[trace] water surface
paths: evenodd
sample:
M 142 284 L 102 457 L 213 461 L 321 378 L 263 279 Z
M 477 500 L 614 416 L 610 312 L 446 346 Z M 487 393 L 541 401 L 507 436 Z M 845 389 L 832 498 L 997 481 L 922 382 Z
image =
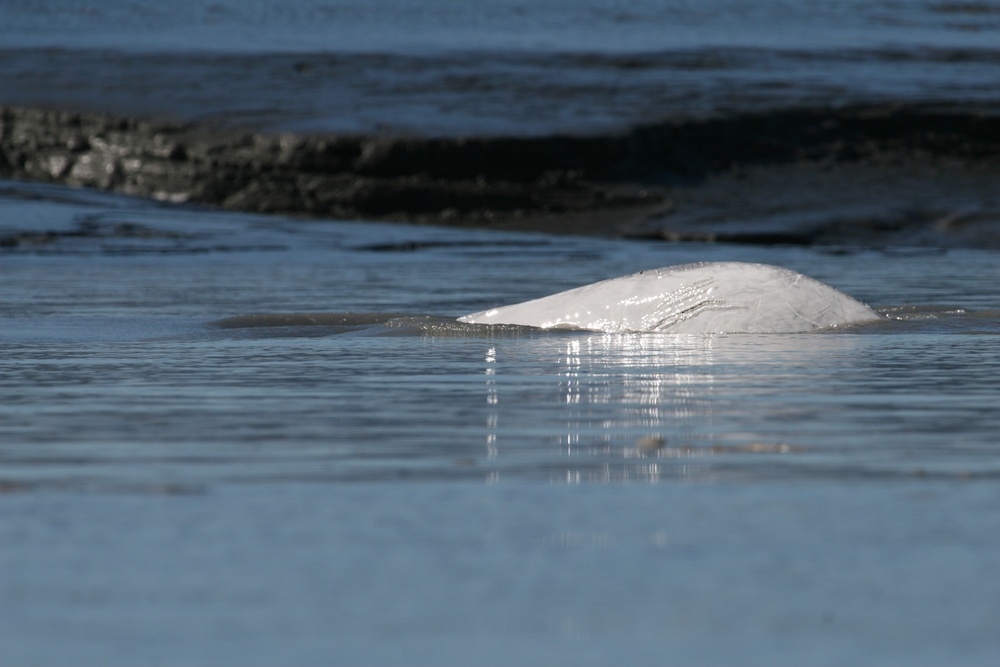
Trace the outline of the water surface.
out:
M 933 0 L 808 2 L 714 0 L 702 3 L 643 1 L 629 3 L 504 0 L 472 4 L 450 0 L 251 2 L 188 0 L 169 4 L 117 0 L 82 7 L 76 2 L 23 2 L 5 8 L 0 37 L 0 104 L 17 104 L 211 122 L 272 130 L 439 135 L 537 135 L 615 131 L 672 118 L 779 108 L 907 101 L 994 108 L 1000 49 L 1000 5 L 993 0 L 960 4 Z
M 994 664 L 998 654 L 998 391 L 1000 316 L 997 255 L 973 250 L 756 247 L 688 245 L 245 216 L 8 181 L 0 201 L 0 569 L 0 657 L 11 664 L 272 664 L 281 659 L 303 664 L 605 664 L 610 661 L 694 664 Z M 867 301 L 887 316 L 883 323 L 808 335 L 613 335 L 460 325 L 454 316 L 648 268 L 700 260 L 764 261 L 797 269 Z
M 1000 468 L 999 256 L 979 250 L 845 245 L 796 247 L 662 243 L 261 217 L 175 207 L 57 187 L 0 182 L 0 664 L 326 665 L 996 665 L 1000 657 Z M 278 130 L 462 136 L 614 132 L 663 119 L 874 102 L 927 103 L 974 115 L 995 107 L 1000 7 L 995 1 L 687 2 L 429 0 L 0 2 L 0 102 Z M 460 325 L 456 316 L 654 267 L 714 259 L 778 263 L 832 284 L 881 310 L 884 322 L 808 335 L 616 335 Z M 902 221 L 914 200 L 937 216 L 994 206 L 963 174 L 921 180 L 889 219 Z M 860 185 L 817 195 L 808 216 L 829 217 L 831 208 L 880 202 L 879 179 L 860 178 Z M 759 205 L 725 209 L 735 227 L 782 210 Z M 807 181 L 774 178 L 785 191 Z

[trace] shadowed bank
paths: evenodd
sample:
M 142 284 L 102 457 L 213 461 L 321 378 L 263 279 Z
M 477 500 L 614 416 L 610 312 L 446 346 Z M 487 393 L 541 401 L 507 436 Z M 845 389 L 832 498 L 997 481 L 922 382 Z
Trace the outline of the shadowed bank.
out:
M 165 122 L 105 115 L 9 107 L 0 110 L 0 176 L 58 183 L 240 211 L 338 219 L 370 219 L 564 233 L 609 235 L 678 241 L 692 240 L 768 244 L 914 245 L 999 247 L 1000 117 L 985 106 L 916 104 L 870 105 L 794 108 L 668 121 L 605 134 L 522 137 L 434 137 L 246 132 L 211 124 Z

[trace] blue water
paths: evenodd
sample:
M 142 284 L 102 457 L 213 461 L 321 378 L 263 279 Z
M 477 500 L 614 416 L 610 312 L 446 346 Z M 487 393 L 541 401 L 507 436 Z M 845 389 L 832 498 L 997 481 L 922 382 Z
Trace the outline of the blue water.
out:
M 352 2 L 258 0 L 254 2 L 188 0 L 173 3 L 109 2 L 81 6 L 74 2 L 7 2 L 0 5 L 0 102 L 215 122 L 275 130 L 451 135 L 583 133 L 606 132 L 665 119 L 780 107 L 898 101 L 995 104 L 1000 53 L 1000 5 L 993 1 L 954 3 L 933 1 L 747 2 L 716 0 L 709 2 L 524 2 L 517 0 L 471 3 L 456 0 Z
M 0 182 L 0 664 L 21 665 L 471 665 L 995 665 L 1000 658 L 1000 354 L 1000 257 L 984 250 L 841 246 L 809 248 L 659 243 L 241 215 L 41 185 Z M 242 124 L 253 128 L 443 134 L 589 132 L 682 116 L 784 106 L 894 100 L 989 104 L 996 101 L 1000 6 L 996 1 L 762 2 L 306 2 L 0 2 L 0 101 Z M 887 318 L 876 324 L 811 335 L 622 336 L 460 325 L 459 315 L 653 267 L 707 260 L 763 261 L 804 272 L 870 303 Z M 260 313 L 305 314 L 284 320 L 246 317 Z
M 997 49 L 996 32 L 1000 27 L 1000 8 L 995 1 L 949 2 L 934 0 L 857 0 L 788 2 L 784 0 L 763 0 L 750 4 L 736 0 L 714 0 L 704 3 L 643 0 L 628 3 L 590 0 L 568 3 L 558 0 L 498 0 L 488 3 L 469 3 L 458 0 L 377 0 L 298 0 L 290 3 L 277 0 L 179 0 L 168 5 L 153 2 L 115 1 L 86 5 L 68 0 L 3 2 L 5 20 L 1 35 L 9 46 L 120 48 L 134 50 L 201 50 L 243 52 L 489 50 L 637 52 L 727 46 L 793 49 L 863 48 L 902 45 Z
M 56 187 L 3 183 L 0 234 L 51 231 L 3 250 L 0 262 L 0 661 L 6 664 L 557 664 L 940 664 L 989 665 L 1000 655 L 998 384 L 1000 321 L 997 254 L 971 250 L 828 248 L 810 249 L 664 244 L 345 222 L 307 222 L 173 207 Z M 769 261 L 806 272 L 871 303 L 887 315 L 883 323 L 826 334 L 697 336 L 608 335 L 460 325 L 453 316 L 645 268 L 697 260 Z M 252 320 L 218 321 L 257 313 L 355 313 L 338 324 L 264 326 Z

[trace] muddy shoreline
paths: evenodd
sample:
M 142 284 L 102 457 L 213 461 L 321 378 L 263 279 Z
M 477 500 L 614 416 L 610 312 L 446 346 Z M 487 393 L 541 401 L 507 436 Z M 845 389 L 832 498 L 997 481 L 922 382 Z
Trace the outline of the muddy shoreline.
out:
M 581 234 L 621 235 L 675 242 L 690 240 L 749 243 L 837 244 L 842 243 L 1000 247 L 1000 116 L 989 109 L 925 104 L 790 109 L 668 121 L 612 134 L 579 136 L 453 138 L 255 133 L 214 126 L 21 107 L 0 107 L 0 177 L 62 184 L 239 211 L 317 218 L 379 220 Z

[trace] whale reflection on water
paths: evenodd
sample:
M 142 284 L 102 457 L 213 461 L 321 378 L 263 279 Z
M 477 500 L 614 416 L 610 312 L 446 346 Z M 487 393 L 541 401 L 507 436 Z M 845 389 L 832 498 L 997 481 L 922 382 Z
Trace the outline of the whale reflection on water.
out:
M 460 322 L 482 324 L 511 324 L 550 329 L 583 330 L 610 333 L 797 333 L 883 319 L 875 311 L 856 299 L 828 285 L 786 268 L 762 264 L 735 262 L 706 262 L 661 268 L 595 283 L 526 302 L 474 313 L 459 318 Z
M 498 482 L 512 473 L 504 465 L 529 451 L 538 454 L 538 443 L 525 438 L 522 422 L 511 418 L 510 406 L 529 404 L 551 413 L 548 466 L 541 471 L 553 483 L 655 483 L 671 480 L 712 480 L 724 471 L 768 475 L 809 463 L 798 460 L 801 454 L 818 451 L 815 443 L 798 434 L 800 420 L 815 409 L 803 384 L 789 392 L 789 384 L 816 382 L 817 369 L 853 367 L 867 337 L 834 335 L 749 336 L 612 334 L 581 332 L 573 335 L 535 336 L 528 345 L 516 340 L 493 339 L 483 344 L 485 458 L 493 466 L 487 481 Z M 538 368 L 559 382 L 537 382 Z M 734 428 L 734 414 L 749 416 Z

